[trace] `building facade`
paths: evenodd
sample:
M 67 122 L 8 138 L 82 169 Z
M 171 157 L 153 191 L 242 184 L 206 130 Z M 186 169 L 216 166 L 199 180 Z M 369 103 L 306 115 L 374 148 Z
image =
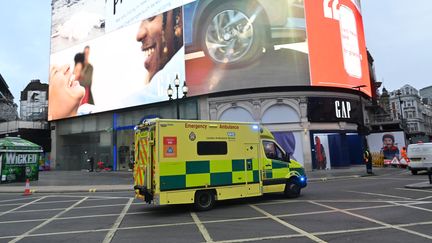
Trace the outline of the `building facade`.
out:
M 48 118 L 51 122 L 52 162 L 55 169 L 76 170 L 87 168 L 86 159 L 90 155 L 117 170 L 128 170 L 132 159 L 134 126 L 146 119 L 154 117 L 169 118 L 259 122 L 271 130 L 283 149 L 308 170 L 317 168 L 317 158 L 325 160 L 326 169 L 362 164 L 362 150 L 364 146 L 365 120 L 370 119 L 363 109 L 376 94 L 375 78 L 372 56 L 366 50 L 360 2 L 347 0 L 331 1 L 327 5 L 315 0 L 230 1 L 226 0 L 191 1 L 161 0 L 154 4 L 150 1 L 134 2 L 97 1 L 99 5 L 90 7 L 105 17 L 104 25 L 90 26 L 88 35 L 73 41 L 66 41 L 68 29 L 61 28 L 68 17 L 83 7 L 73 3 L 66 5 L 53 4 L 53 26 L 61 27 L 52 29 L 50 62 L 56 74 L 55 66 L 62 66 L 68 63 L 76 71 L 82 66 L 93 73 L 71 75 L 66 91 L 72 94 L 72 99 L 66 99 L 64 86 L 56 85 L 63 80 L 54 75 L 50 81 Z M 170 100 L 183 91 L 190 97 Z M 78 63 L 83 53 L 86 61 Z M 187 90 L 180 86 L 187 81 Z M 315 146 L 324 147 L 315 151 Z
M 406 133 L 409 141 L 411 142 L 424 141 L 429 141 L 429 138 L 432 134 L 430 130 L 431 123 L 430 122 L 431 107 L 428 105 L 423 103 L 420 95 L 418 90 L 410 85 L 405 85 L 397 90 L 390 92 L 390 104 L 391 116 L 393 120 L 400 120 L 406 129 Z
M 48 102 L 48 84 L 44 84 L 40 82 L 40 80 L 36 79 L 30 81 L 30 82 L 21 93 L 20 100 L 20 116 L 21 120 L 31 121 L 40 120 L 47 120 Z
M 17 110 L 17 106 L 14 102 L 14 98 L 6 82 L 0 74 L 0 122 L 4 122 L 16 120 L 18 117 Z
M 430 105 L 432 105 L 432 86 L 430 86 L 420 89 L 420 95 L 423 100 L 424 103 Z

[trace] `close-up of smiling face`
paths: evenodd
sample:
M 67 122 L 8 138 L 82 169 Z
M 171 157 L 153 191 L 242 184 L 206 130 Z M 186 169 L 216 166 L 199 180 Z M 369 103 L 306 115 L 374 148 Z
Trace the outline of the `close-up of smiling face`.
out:
M 147 79 L 148 83 L 156 73 L 165 67 L 165 66 L 183 45 L 182 20 L 182 8 L 177 8 L 144 20 L 140 24 L 136 38 L 137 42 L 141 42 L 141 50 L 144 54 L 144 66 L 147 70 L 149 75 Z
M 163 15 L 161 14 L 142 21 L 138 31 L 137 37 L 137 41 L 142 42 L 141 49 L 144 53 L 145 58 L 144 65 L 147 70 L 149 74 L 149 81 L 153 77 L 155 73 L 161 69 L 165 63 L 163 63 L 165 54 L 164 52 L 165 46 L 163 39 L 164 39 L 163 22 Z
M 57 119 L 76 115 L 77 110 L 80 102 L 85 93 L 85 89 L 79 83 L 79 81 L 74 80 L 74 76 L 72 76 L 69 65 L 66 65 L 60 68 L 54 67 L 50 71 L 49 106 L 49 119 Z

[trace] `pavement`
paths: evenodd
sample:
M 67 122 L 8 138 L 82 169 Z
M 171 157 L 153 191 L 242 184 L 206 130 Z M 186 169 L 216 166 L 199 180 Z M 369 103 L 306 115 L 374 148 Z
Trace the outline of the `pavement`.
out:
M 133 191 L 133 179 L 132 172 L 117 171 L 107 172 L 67 171 L 54 171 L 41 171 L 39 174 L 39 181 L 30 181 L 30 189 L 32 193 L 59 193 L 82 192 L 104 192 Z M 371 176 L 367 174 L 365 166 L 352 166 L 348 168 L 341 168 L 329 170 L 317 170 L 306 172 L 309 182 L 362 177 Z M 0 184 L 0 193 L 23 193 L 25 188 L 25 182 Z M 375 177 L 389 172 L 389 170 L 394 170 L 397 174 L 405 169 L 391 168 L 374 168 L 373 170 Z M 407 185 L 410 188 L 417 188 L 419 189 L 432 188 L 432 185 L 425 181 L 425 182 Z

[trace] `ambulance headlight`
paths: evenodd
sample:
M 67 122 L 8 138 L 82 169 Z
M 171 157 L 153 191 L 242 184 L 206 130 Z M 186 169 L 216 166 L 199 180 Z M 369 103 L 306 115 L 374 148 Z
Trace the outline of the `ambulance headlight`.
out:
M 306 181 L 306 177 L 302 176 L 300 178 L 300 182 L 302 182 L 302 183 Z
M 138 126 L 134 126 L 134 131 L 137 131 L 138 130 Z
M 256 131 L 260 130 L 259 129 L 259 126 L 257 125 L 252 125 L 252 129 Z

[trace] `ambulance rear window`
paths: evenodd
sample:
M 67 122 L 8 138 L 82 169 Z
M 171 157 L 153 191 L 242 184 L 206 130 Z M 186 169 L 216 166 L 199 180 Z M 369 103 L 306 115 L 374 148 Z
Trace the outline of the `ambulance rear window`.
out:
M 197 151 L 198 155 L 226 155 L 227 153 L 227 143 L 224 141 L 201 141 L 197 143 Z

